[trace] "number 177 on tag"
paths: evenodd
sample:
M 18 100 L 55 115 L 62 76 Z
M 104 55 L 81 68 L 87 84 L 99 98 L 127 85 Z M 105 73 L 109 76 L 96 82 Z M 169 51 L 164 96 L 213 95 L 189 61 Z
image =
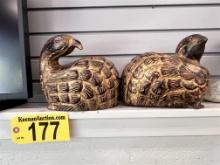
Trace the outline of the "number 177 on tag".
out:
M 14 143 L 20 144 L 35 143 L 46 142 L 65 141 L 69 141 L 70 139 L 69 129 L 68 114 L 64 112 L 65 113 L 44 113 L 28 115 L 20 115 L 13 118 L 11 122 L 11 127 L 12 139 Z

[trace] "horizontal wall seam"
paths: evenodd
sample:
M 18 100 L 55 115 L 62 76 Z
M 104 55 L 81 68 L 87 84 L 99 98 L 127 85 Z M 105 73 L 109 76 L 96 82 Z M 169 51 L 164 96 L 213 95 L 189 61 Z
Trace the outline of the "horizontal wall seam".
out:
M 220 6 L 220 3 L 216 3 L 208 4 L 209 3 L 198 4 L 194 3 L 196 4 L 168 4 L 160 5 L 162 4 L 148 5 L 124 5 L 116 6 L 118 5 L 102 6 L 87 6 L 69 7 L 36 7 L 28 7 L 27 10 L 30 11 L 39 11 L 56 10 L 74 10 L 91 9 L 101 9 L 116 8 L 114 9 L 123 8 L 156 8 L 179 7 L 201 7 L 205 6 L 210 7 L 215 6 L 213 7 Z
M 125 33 L 132 32 L 130 33 L 147 32 L 175 32 L 192 31 L 220 31 L 220 28 L 199 28 L 194 29 L 150 29 L 144 30 L 146 29 L 138 30 L 112 30 L 110 31 L 106 30 L 100 31 L 102 30 L 96 31 L 62 31 L 46 32 L 29 32 L 29 35 L 32 36 L 44 35 L 61 34 L 65 34 L 69 33 L 73 34 L 86 33 Z

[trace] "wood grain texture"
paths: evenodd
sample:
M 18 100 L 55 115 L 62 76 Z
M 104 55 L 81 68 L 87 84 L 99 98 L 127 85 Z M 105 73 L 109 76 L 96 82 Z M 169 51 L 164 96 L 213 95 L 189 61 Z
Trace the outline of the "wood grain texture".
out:
M 113 54 L 111 55 L 128 54 L 140 54 L 145 52 L 154 51 L 159 52 L 174 53 L 177 45 L 181 39 L 192 34 L 197 33 L 201 34 L 205 36 L 209 39 L 206 46 L 206 52 L 220 52 L 220 30 L 198 30 L 194 31 L 178 31 L 146 32 L 119 32 L 105 33 L 107 32 L 101 33 L 72 33 L 72 35 L 83 43 L 84 50 L 76 50 L 70 55 L 106 55 Z M 39 56 L 44 43 L 51 37 L 55 34 L 47 35 L 30 35 L 30 48 L 32 57 L 37 57 Z
M 32 84 L 33 88 L 33 97 L 29 99 L 29 102 L 32 103 L 38 102 L 39 103 L 46 102 L 46 100 L 44 96 L 42 91 L 41 84 L 37 82 L 33 82 Z M 213 77 L 211 77 L 211 83 L 213 83 L 213 81 L 217 81 L 218 79 L 218 82 L 220 78 L 218 75 L 217 77 L 215 76 Z M 219 93 L 220 91 L 218 89 L 214 92 L 216 93 Z M 207 98 L 209 97 L 210 100 L 210 96 L 206 96 L 205 99 L 208 100 Z
M 201 6 L 199 7 L 180 7 L 150 8 L 146 7 L 134 8 L 111 8 L 89 9 L 61 10 L 30 11 L 28 14 L 29 25 L 29 29 L 31 33 L 47 32 L 84 31 L 114 31 L 137 30 L 142 30 L 181 29 L 220 28 L 220 17 L 216 17 L 220 14 L 220 6 Z M 209 19 L 214 17 L 212 16 L 216 16 L 215 19 Z
M 164 1 L 158 0 L 137 0 L 139 1 L 131 0 L 85 0 L 45 0 L 28 0 L 28 8 L 52 8 L 71 7 L 97 7 L 116 6 L 130 6 L 149 5 L 190 5 L 195 4 L 193 5 L 206 4 L 220 4 L 219 0 L 175 0 L 177 1 L 169 0 L 162 0 Z
M 219 69 L 220 71 L 220 64 L 219 66 L 220 60 L 220 59 L 218 55 L 208 55 L 208 54 L 203 57 L 201 62 L 203 66 L 204 66 L 210 70 L 211 75 L 220 75 Z M 133 55 L 122 55 L 118 56 L 111 56 L 105 57 L 108 59 L 114 62 L 114 63 L 120 74 L 121 76 L 122 71 L 127 63 L 135 56 Z M 39 68 L 39 59 L 33 59 L 31 60 L 32 74 L 32 78 L 35 80 L 39 80 L 40 71 Z M 60 59 L 60 63 L 63 64 L 71 63 L 73 61 L 81 57 L 65 57 Z

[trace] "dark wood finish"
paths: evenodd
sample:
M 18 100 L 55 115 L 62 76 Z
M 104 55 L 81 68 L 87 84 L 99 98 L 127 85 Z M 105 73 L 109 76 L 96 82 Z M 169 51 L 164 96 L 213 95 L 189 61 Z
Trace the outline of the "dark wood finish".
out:
M 200 60 L 204 52 L 206 41 L 207 43 L 207 38 L 203 36 L 198 34 L 194 34 L 185 38 L 178 44 L 175 55 L 170 55 L 152 52 L 150 53 L 146 53 L 143 55 L 135 57 L 125 68 L 122 75 L 123 98 L 124 102 L 128 105 L 142 106 L 169 107 L 187 107 L 191 106 L 195 108 L 203 108 L 201 102 L 208 89 L 209 74 L 208 70 L 200 65 Z
M 42 49 L 41 58 L 41 81 L 43 90 L 49 105 L 48 108 L 52 110 L 67 111 L 78 111 L 93 110 L 104 109 L 112 107 L 117 105 L 118 91 L 119 82 L 118 73 L 112 62 L 102 57 L 96 57 L 94 56 L 82 58 L 66 65 L 60 65 L 58 61 L 59 57 L 67 55 L 72 52 L 75 48 L 82 49 L 82 46 L 80 42 L 69 35 L 59 35 L 49 39 Z

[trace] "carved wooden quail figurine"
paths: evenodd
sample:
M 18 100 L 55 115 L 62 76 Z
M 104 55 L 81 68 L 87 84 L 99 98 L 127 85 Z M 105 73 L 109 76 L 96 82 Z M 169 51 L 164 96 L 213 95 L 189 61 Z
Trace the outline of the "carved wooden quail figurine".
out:
M 203 108 L 201 102 L 208 88 L 209 73 L 208 70 L 200 65 L 200 60 L 204 52 L 206 41 L 207 43 L 207 38 L 203 36 L 198 34 L 194 34 L 183 39 L 178 45 L 174 56 L 158 53 L 146 53 L 143 55 L 135 57 L 125 68 L 123 72 L 122 78 L 123 84 L 123 98 L 124 102 L 128 105 L 144 106 L 163 107 L 184 107 Z
M 69 111 L 93 110 L 109 108 L 114 106 L 117 104 L 118 90 L 119 81 L 118 80 L 118 73 L 113 63 L 101 57 L 86 57 L 75 61 L 69 64 L 65 65 L 60 65 L 58 61 L 59 57 L 67 55 L 71 53 L 75 48 L 82 49 L 82 46 L 80 42 L 69 35 L 59 35 L 49 39 L 44 46 L 41 53 L 41 81 L 43 90 L 49 105 L 48 108 L 52 110 Z

